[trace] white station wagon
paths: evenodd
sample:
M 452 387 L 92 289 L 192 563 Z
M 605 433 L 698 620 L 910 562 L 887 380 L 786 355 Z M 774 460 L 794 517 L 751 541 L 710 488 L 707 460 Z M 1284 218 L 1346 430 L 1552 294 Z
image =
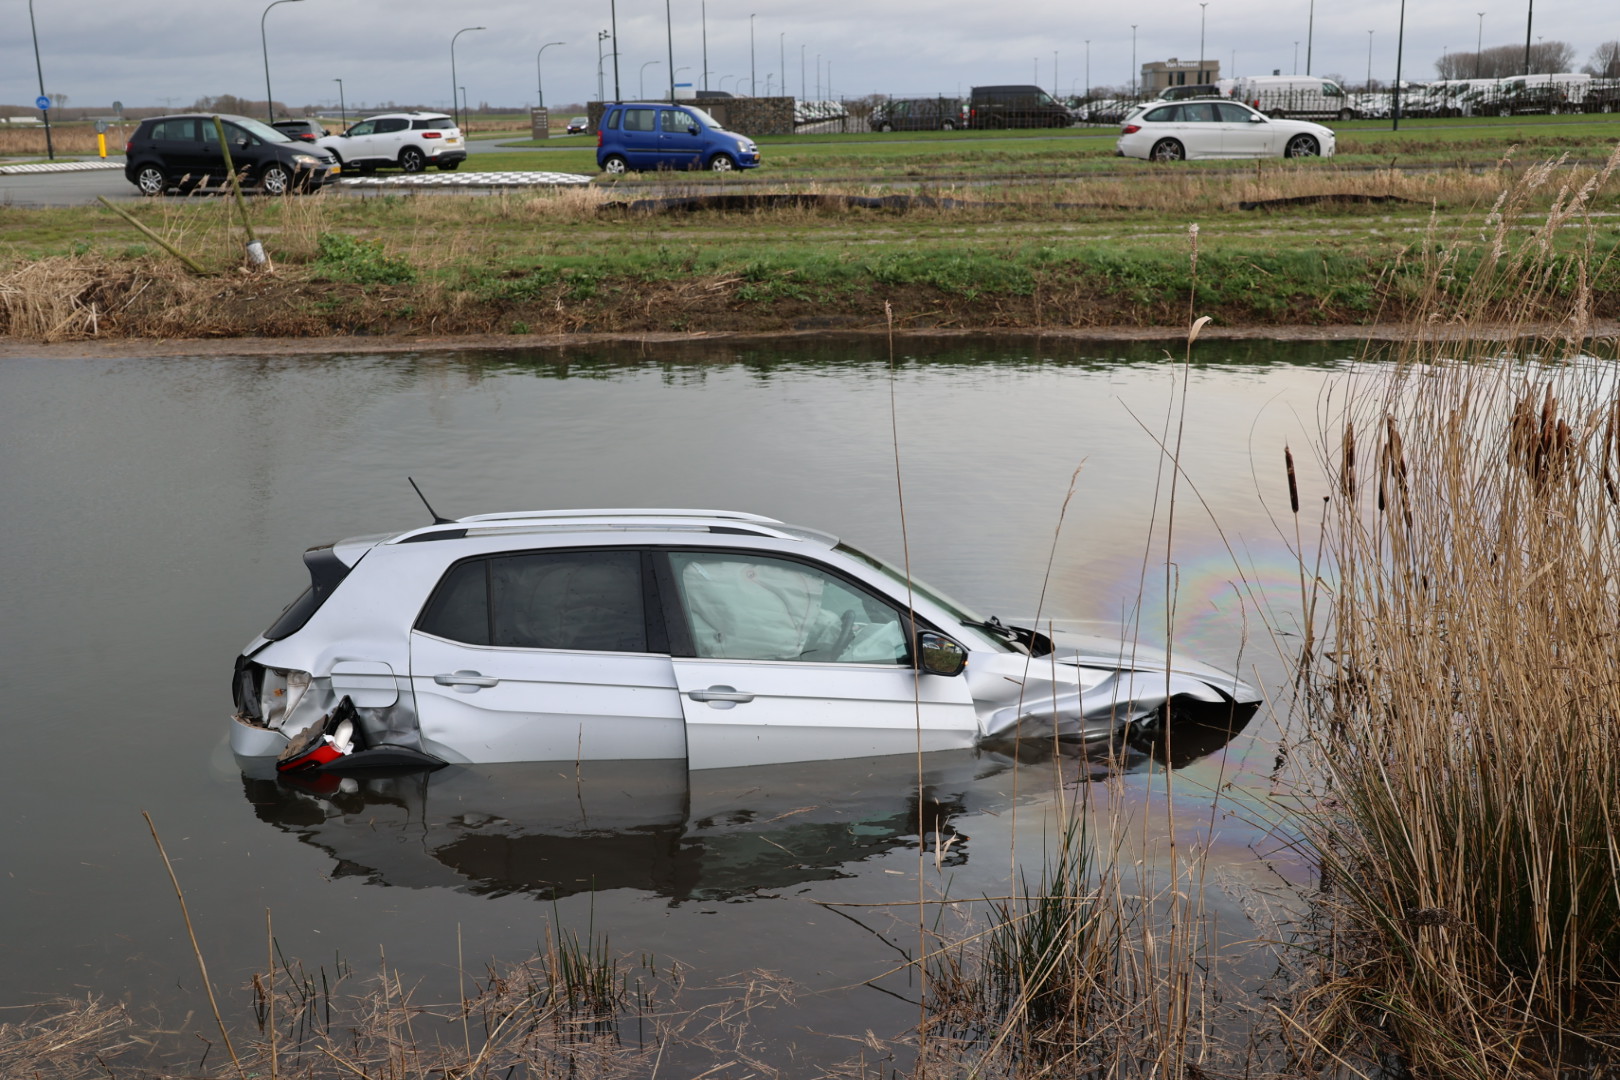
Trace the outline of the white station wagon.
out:
M 1260 697 L 1233 675 L 1199 664 L 1128 643 L 1043 633 L 982 619 L 885 563 L 823 533 L 748 514 L 700 510 L 620 509 L 500 513 L 342 541 L 305 552 L 311 585 L 236 661 L 231 747 L 243 759 L 275 759 L 283 772 L 497 762 L 685 758 L 692 769 L 963 748 L 1018 738 L 1098 739 L 1187 710 L 1247 721 Z

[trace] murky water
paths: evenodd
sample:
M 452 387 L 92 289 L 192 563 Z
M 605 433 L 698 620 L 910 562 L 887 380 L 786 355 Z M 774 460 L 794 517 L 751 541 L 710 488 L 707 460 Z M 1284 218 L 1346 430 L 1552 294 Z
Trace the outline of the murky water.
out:
M 687 506 L 750 510 L 835 533 L 911 567 L 917 575 L 986 614 L 1083 620 L 1161 640 L 1172 622 L 1177 648 L 1274 689 L 1286 683 L 1278 646 L 1299 597 L 1281 452 L 1291 442 L 1313 488 L 1305 447 L 1329 382 L 1349 365 L 1355 346 L 1200 343 L 1200 363 L 1185 372 L 1154 346 L 957 342 L 903 345 L 892 372 L 882 344 L 706 345 L 530 352 L 0 362 L 0 552 L 8 616 L 0 627 L 6 691 L 0 941 L 0 1006 L 89 991 L 181 1012 L 204 1007 L 176 901 L 140 811 L 149 811 L 174 861 L 216 983 L 235 994 L 263 962 L 266 909 L 285 955 L 366 966 L 380 954 L 428 985 L 453 986 L 455 965 L 526 957 L 551 927 L 610 932 L 613 947 L 689 963 L 698 981 L 761 967 L 789 976 L 803 992 L 782 1031 L 895 1034 L 916 1021 L 903 976 L 881 991 L 863 985 L 901 960 L 907 915 L 866 908 L 852 921 L 819 904 L 914 900 L 920 872 L 929 891 L 963 897 L 1004 892 L 1016 862 L 1038 865 L 1056 775 L 1074 786 L 1084 763 L 1021 767 L 989 755 L 935 755 L 919 794 L 913 759 L 694 773 L 668 765 L 490 766 L 326 790 L 244 779 L 223 747 L 232 658 L 305 583 L 299 554 L 312 543 L 426 522 L 407 474 L 446 516 L 540 507 Z M 1178 769 L 1178 797 L 1208 831 L 1219 871 L 1209 903 L 1239 929 L 1242 886 L 1273 881 L 1253 819 L 1198 801 L 1223 784 L 1262 800 L 1276 749 L 1278 723 L 1264 714 L 1227 747 Z M 1146 758 L 1135 760 L 1125 790 L 1147 801 L 1157 774 Z M 920 812 L 946 851 L 918 860 L 915 823 Z M 1180 444 L 1184 473 L 1173 489 L 1159 443 Z

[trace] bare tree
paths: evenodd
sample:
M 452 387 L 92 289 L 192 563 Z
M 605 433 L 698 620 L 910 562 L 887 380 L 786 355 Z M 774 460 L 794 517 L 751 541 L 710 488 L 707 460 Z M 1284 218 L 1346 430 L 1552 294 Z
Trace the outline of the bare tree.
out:
M 69 100 L 69 95 L 62 93 L 52 93 L 49 96 L 53 103 L 54 107 L 59 110 L 67 105 Z
M 1606 78 L 1620 78 L 1620 41 L 1609 41 L 1599 45 L 1593 52 L 1591 59 L 1584 70 L 1595 77 Z
M 1525 48 L 1521 45 L 1506 45 L 1487 48 L 1478 53 L 1470 51 L 1448 53 L 1434 63 L 1440 79 L 1503 78 L 1525 74 Z M 1575 53 L 1573 46 L 1562 42 L 1541 42 L 1531 46 L 1529 74 L 1568 72 L 1572 70 Z

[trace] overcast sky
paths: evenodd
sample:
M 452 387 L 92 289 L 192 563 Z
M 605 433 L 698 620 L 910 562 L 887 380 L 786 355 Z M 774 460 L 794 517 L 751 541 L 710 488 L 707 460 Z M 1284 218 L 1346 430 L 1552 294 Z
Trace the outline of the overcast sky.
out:
M 1129 3 L 1076 3 L 1071 0 L 863 0 L 707 0 L 705 20 L 701 0 L 670 0 L 677 81 L 703 85 L 703 28 L 706 20 L 709 89 L 746 89 L 753 70 L 759 94 L 778 91 L 785 71 L 788 92 L 839 96 L 961 94 L 973 85 L 1034 82 L 1063 94 L 1080 91 L 1092 85 L 1130 83 L 1134 19 L 1136 61 L 1200 58 L 1200 5 L 1194 0 L 1159 0 L 1142 10 Z M 448 108 L 452 96 L 451 38 L 463 26 L 487 27 L 461 34 L 455 48 L 457 80 L 473 104 L 531 106 L 537 99 L 536 54 L 542 44 L 559 40 L 542 57 L 546 104 L 558 107 L 597 96 L 598 31 L 610 27 L 609 0 L 545 4 L 498 0 L 390 0 L 292 0 L 273 8 L 265 21 L 274 97 L 290 106 L 337 104 L 340 77 L 350 110 L 392 100 Z M 198 96 L 227 94 L 262 101 L 265 89 L 260 0 L 33 0 L 46 92 L 67 94 L 70 106 L 189 106 Z M 1309 36 L 1311 74 L 1341 74 L 1354 84 L 1366 79 L 1370 38 L 1373 77 L 1387 80 L 1394 76 L 1399 0 L 1315 3 L 1313 31 L 1308 31 L 1310 0 L 1258 4 L 1209 0 L 1204 50 L 1229 75 L 1296 71 L 1305 73 Z M 1486 0 L 1464 5 L 1408 0 L 1403 75 L 1430 79 L 1441 52 L 1474 50 L 1482 8 L 1485 47 L 1525 42 L 1527 9 L 1523 0 L 1503 9 Z M 620 93 L 628 99 L 669 86 L 665 4 L 654 0 L 617 0 Z M 1575 46 L 1579 68 L 1600 41 L 1620 38 L 1620 4 L 1612 0 L 1542 0 L 1535 4 L 1534 36 Z M 38 95 L 26 0 L 8 0 L 0 51 L 0 104 L 28 104 Z M 612 67 L 606 60 L 607 95 L 613 96 Z

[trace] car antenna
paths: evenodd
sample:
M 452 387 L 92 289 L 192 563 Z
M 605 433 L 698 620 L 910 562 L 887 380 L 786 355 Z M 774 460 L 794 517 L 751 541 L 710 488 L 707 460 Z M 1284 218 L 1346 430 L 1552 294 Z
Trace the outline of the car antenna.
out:
M 436 513 L 417 484 L 415 483 L 414 479 L 409 476 L 406 478 L 433 518 L 434 525 L 453 523 L 453 519 L 444 518 Z

